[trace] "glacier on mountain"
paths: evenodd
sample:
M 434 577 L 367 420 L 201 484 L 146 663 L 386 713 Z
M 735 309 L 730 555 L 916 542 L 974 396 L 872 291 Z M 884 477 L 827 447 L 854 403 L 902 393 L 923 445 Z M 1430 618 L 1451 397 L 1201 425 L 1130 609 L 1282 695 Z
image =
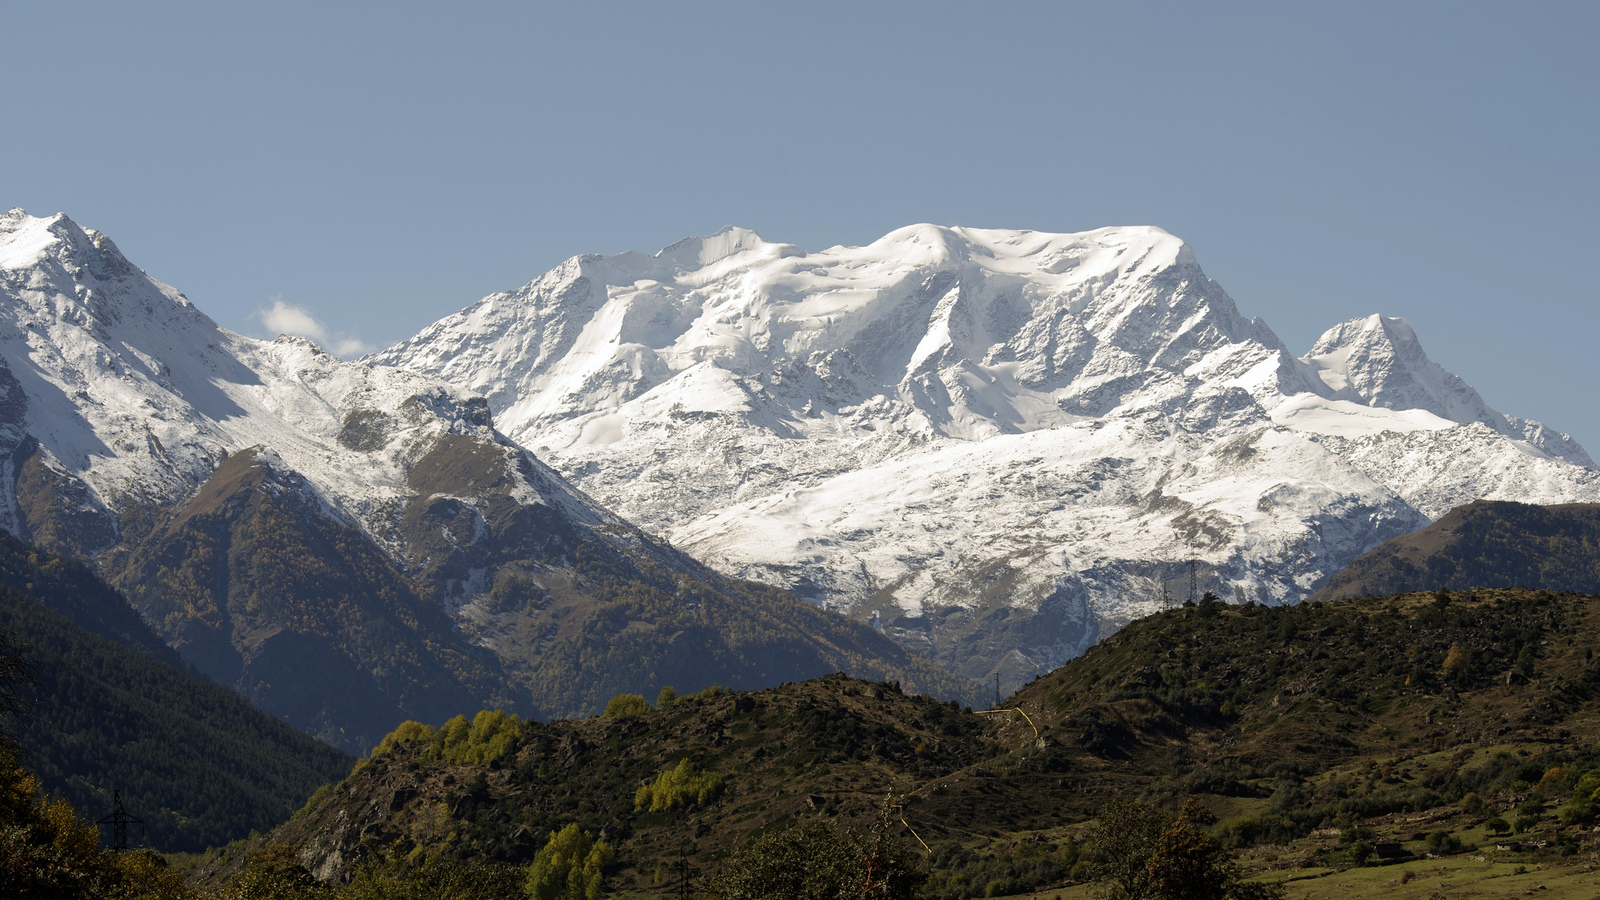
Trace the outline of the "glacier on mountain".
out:
M 1260 319 L 1245 319 L 1181 240 L 1152 227 L 1061 234 L 912 225 L 868 245 L 809 252 L 733 227 L 650 254 L 575 257 L 516 291 L 492 295 L 369 359 L 437 377 L 487 397 L 499 427 L 610 508 L 730 573 L 779 583 L 877 627 L 966 676 L 1020 683 L 1078 653 L 1105 631 L 1199 585 L 1229 598 L 1294 603 L 1364 550 L 1479 496 L 1573 502 L 1600 498 L 1600 472 L 1570 437 L 1492 410 L 1472 388 L 1431 361 L 1404 320 L 1374 316 L 1337 325 L 1297 358 Z

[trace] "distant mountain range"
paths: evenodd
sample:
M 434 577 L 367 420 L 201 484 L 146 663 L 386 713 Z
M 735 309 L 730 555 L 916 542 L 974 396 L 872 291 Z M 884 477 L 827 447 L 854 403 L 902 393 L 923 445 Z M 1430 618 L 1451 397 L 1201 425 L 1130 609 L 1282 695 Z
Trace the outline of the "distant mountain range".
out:
M 1114 228 L 1072 235 L 911 226 L 868 246 L 810 253 L 733 228 L 648 255 L 577 256 L 516 292 L 495 295 L 364 361 L 340 361 L 303 339 L 251 340 L 218 327 L 178 291 L 143 274 L 104 236 L 61 215 L 39 218 L 14 210 L 0 217 L 0 527 L 47 551 L 91 562 L 183 658 L 279 717 L 356 753 L 405 718 L 434 722 L 482 706 L 547 717 L 596 711 L 611 694 L 720 684 L 749 689 L 841 670 L 966 699 L 997 674 L 1008 689 L 1049 670 L 1195 581 L 1232 599 L 1295 602 L 1365 551 L 1479 496 L 1562 503 L 1600 501 L 1600 472 L 1570 437 L 1490 409 L 1471 388 L 1430 361 L 1403 320 L 1374 317 L 1338 325 L 1298 359 L 1258 320 L 1243 319 L 1181 241 L 1155 228 Z
M 35 218 L 14 209 L 0 223 L 0 527 L 50 552 L 88 561 L 127 594 L 147 622 L 188 661 L 265 709 L 350 752 L 362 753 L 403 719 L 439 722 L 462 710 L 491 706 L 542 717 L 593 711 L 614 693 L 724 684 L 751 688 L 845 669 L 962 697 L 973 689 L 870 630 L 779 592 L 724 577 L 612 515 L 496 430 L 486 401 L 425 374 L 333 358 L 303 339 L 254 340 L 221 329 L 178 292 L 138 271 L 106 237 L 60 216 Z
M 1478 497 L 1546 503 L 1600 500 L 1600 471 L 1568 436 L 1490 408 L 1471 387 L 1430 360 L 1404 320 L 1374 316 L 1335 325 L 1299 358 L 1261 321 L 1244 319 L 1182 241 L 1154 227 L 1057 234 L 916 225 L 867 245 L 810 252 L 735 228 L 677 243 L 654 255 L 577 256 L 516 291 L 492 295 L 370 360 L 441 378 L 485 397 L 498 427 L 609 508 L 728 573 L 779 584 L 879 629 L 964 676 L 1015 686 L 1080 653 L 1109 628 L 1159 608 L 1164 587 L 1181 602 L 1191 580 L 1230 599 L 1297 602 L 1365 551 Z

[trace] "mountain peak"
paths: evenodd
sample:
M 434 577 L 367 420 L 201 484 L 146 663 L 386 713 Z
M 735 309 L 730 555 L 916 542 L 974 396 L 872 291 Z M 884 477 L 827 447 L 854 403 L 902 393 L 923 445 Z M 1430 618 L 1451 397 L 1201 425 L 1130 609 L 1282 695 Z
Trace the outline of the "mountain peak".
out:
M 1353 400 L 1368 406 L 1396 409 L 1420 409 L 1459 423 L 1480 422 L 1502 431 L 1506 428 L 1506 417 L 1490 408 L 1474 388 L 1430 359 L 1406 319 L 1375 314 L 1346 321 L 1326 330 L 1304 359 L 1339 399 Z
M 920 223 L 893 230 L 866 248 L 880 253 L 920 247 L 922 252 L 907 255 L 981 260 L 987 266 L 1010 271 L 1073 276 L 1073 280 L 1110 274 L 1146 274 L 1175 266 L 1197 266 L 1193 251 L 1179 238 L 1156 226 L 1111 226 L 1084 232 L 1053 232 L 1018 229 L 997 229 Z
M 113 281 L 138 273 L 138 269 L 129 262 L 110 239 L 95 230 L 83 228 L 62 212 L 46 217 L 30 216 L 19 206 L 0 216 L 0 270 L 18 270 L 38 265 L 53 255 L 68 269 L 86 268 L 93 277 L 102 281 Z
M 688 268 L 697 268 L 711 265 L 738 254 L 775 248 L 785 248 L 789 245 L 776 245 L 765 240 L 753 230 L 731 225 L 726 225 L 712 234 L 685 238 L 663 249 L 656 254 L 656 258 Z
M 1421 352 L 1419 341 L 1414 330 L 1406 319 L 1373 313 L 1369 315 L 1350 319 L 1331 327 L 1321 335 L 1308 355 L 1315 356 L 1324 354 L 1338 348 L 1363 342 L 1386 341 L 1394 346 L 1403 346 Z
M 77 228 L 62 212 L 49 217 L 36 217 L 28 215 L 22 207 L 16 207 L 0 216 L 0 269 L 20 269 L 37 263 L 50 248 L 61 241 L 60 227 L 63 222 L 75 229 Z

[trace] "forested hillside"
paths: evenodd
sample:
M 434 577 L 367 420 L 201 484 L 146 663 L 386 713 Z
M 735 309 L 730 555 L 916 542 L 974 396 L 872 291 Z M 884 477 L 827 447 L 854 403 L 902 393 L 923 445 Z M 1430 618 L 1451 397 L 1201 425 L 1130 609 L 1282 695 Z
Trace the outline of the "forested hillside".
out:
M 142 651 L 157 659 L 184 668 L 181 658 L 151 630 L 125 596 L 102 580 L 86 564 L 41 552 L 0 529 L 0 584 L 42 600 L 47 607 L 61 614 L 86 630 L 123 646 Z
M 197 850 L 273 827 L 300 806 L 318 786 L 347 774 L 352 758 L 259 711 L 230 690 L 179 669 L 157 655 L 125 646 L 90 631 L 9 584 L 0 585 L 0 627 L 24 647 L 33 678 L 31 711 L 15 723 L 26 765 L 37 772 L 45 788 L 66 798 L 81 811 L 97 816 L 110 811 L 113 790 L 121 790 L 129 811 L 144 820 L 144 842 L 162 850 Z M 53 606 L 91 612 L 118 595 L 75 568 L 41 556 L 31 569 L 24 557 L 6 556 L 6 578 L 50 592 Z
M 890 795 L 904 839 L 927 845 L 930 897 L 966 898 L 1063 884 L 1094 869 L 1084 827 L 1111 802 L 1137 799 L 1173 809 L 1198 796 L 1222 818 L 1211 834 L 1226 846 L 1249 850 L 1262 877 L 1306 866 L 1345 867 L 1365 860 L 1359 841 L 1392 843 L 1407 859 L 1463 846 L 1502 818 L 1553 848 L 1587 846 L 1586 812 L 1565 812 L 1590 771 L 1600 780 L 1599 664 L 1600 601 L 1586 595 L 1506 590 L 1428 593 L 1286 607 L 1230 606 L 1212 601 L 1136 621 L 1086 654 L 1024 688 L 991 714 L 902 694 L 895 686 L 834 676 L 752 693 L 720 692 L 649 705 L 640 697 L 613 702 L 609 716 L 536 725 L 486 713 L 439 731 L 413 724 L 390 736 L 367 763 L 272 835 L 325 879 L 349 879 L 383 846 L 414 857 L 521 863 L 531 860 L 552 832 L 574 824 L 616 847 L 608 876 L 619 889 L 649 892 L 684 852 L 709 873 L 753 837 L 814 820 L 869 822 Z M 210 878 L 224 877 L 242 861 L 238 854 L 213 859 Z
M 1600 593 L 1600 504 L 1534 505 L 1514 502 L 1481 500 L 1456 508 L 1425 529 L 1393 539 L 1356 559 L 1310 599 L 1317 600 L 1439 589 L 1460 590 L 1495 587 L 1533 587 L 1551 590 Z

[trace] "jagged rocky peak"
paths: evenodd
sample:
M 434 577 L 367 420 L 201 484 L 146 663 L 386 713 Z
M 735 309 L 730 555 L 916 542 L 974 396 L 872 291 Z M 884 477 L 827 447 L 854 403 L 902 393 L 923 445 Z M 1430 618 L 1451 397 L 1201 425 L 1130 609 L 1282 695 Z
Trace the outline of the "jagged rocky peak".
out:
M 1490 407 L 1473 387 L 1429 358 L 1414 330 L 1405 319 L 1374 314 L 1340 323 L 1324 333 L 1302 360 L 1313 370 L 1324 389 L 1318 392 L 1329 399 L 1353 402 L 1375 408 L 1430 414 L 1446 422 L 1464 425 L 1479 423 L 1544 455 L 1592 469 L 1594 462 L 1573 438 L 1533 421 L 1501 413 Z
M 129 513 L 148 521 L 150 510 L 181 501 L 208 480 L 221 462 L 246 447 L 264 446 L 315 490 L 327 507 L 387 544 L 394 542 L 393 509 L 410 497 L 409 472 L 445 437 L 456 436 L 513 455 L 525 453 L 503 442 L 484 399 L 424 374 L 336 359 L 302 337 L 261 341 L 228 332 L 194 308 L 181 294 L 126 263 L 108 240 L 60 215 L 38 219 L 15 209 L 0 219 L 0 287 L 8 301 L 0 309 L 0 349 L 9 431 L 0 435 L 0 451 L 19 475 L 0 483 L 0 517 L 14 533 L 50 543 L 57 552 L 94 556 L 119 539 L 117 521 Z M 517 503 L 550 503 L 585 522 L 598 521 L 593 505 L 533 459 L 514 466 L 503 488 Z M 63 527 L 94 512 L 95 526 Z
M 82 228 L 62 212 L 46 217 L 34 217 L 18 206 L 0 215 L 0 270 L 20 270 L 48 261 L 74 274 L 85 272 L 97 280 L 112 281 L 141 274 L 124 256 L 108 237 L 92 229 Z
M 49 217 L 33 217 L 20 207 L 15 207 L 0 216 L 0 269 L 20 269 L 40 262 L 44 256 L 64 241 L 71 241 L 73 235 L 80 236 L 85 243 L 89 242 L 88 236 L 61 212 Z
M 1373 315 L 1340 323 L 1322 334 L 1305 358 L 1337 399 L 1350 399 L 1375 407 L 1425 410 L 1457 423 L 1482 422 L 1498 428 L 1504 425 L 1505 417 L 1491 409 L 1471 386 L 1430 359 L 1406 319 Z

